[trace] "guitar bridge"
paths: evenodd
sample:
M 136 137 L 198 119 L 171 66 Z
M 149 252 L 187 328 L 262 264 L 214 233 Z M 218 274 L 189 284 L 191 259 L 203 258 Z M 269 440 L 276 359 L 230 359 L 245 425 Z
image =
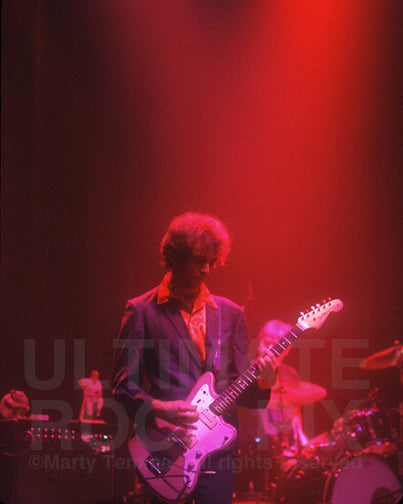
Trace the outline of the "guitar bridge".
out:
M 148 469 L 156 476 L 161 477 L 165 475 L 169 471 L 172 466 L 173 462 L 172 458 L 166 453 L 162 452 L 156 452 L 151 454 L 146 458 L 145 463 Z
M 148 469 L 157 477 L 161 477 L 168 473 L 177 458 L 181 455 L 186 451 L 186 444 L 179 438 L 174 434 L 169 437 L 172 442 L 171 447 L 167 450 L 162 450 L 153 452 L 146 458 L 145 463 Z

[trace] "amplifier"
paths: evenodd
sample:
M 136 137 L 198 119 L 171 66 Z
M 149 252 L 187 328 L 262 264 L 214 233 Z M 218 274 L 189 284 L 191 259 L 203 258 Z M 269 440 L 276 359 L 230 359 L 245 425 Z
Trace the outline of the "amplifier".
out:
M 113 502 L 113 482 L 115 462 L 115 452 L 113 442 L 117 430 L 116 425 L 111 424 L 73 421 L 63 427 L 56 423 L 41 421 L 33 421 L 25 420 L 0 420 L 0 502 L 6 504 L 108 504 Z

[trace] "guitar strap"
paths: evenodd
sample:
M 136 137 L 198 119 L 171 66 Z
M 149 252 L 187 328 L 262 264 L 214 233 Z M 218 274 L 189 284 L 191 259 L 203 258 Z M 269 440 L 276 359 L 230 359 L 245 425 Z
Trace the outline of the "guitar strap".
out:
M 217 379 L 220 368 L 221 350 L 222 335 L 221 320 L 221 308 L 219 307 L 217 312 L 218 316 L 218 332 L 217 341 L 216 352 L 214 358 L 213 366 L 215 378 L 216 377 Z

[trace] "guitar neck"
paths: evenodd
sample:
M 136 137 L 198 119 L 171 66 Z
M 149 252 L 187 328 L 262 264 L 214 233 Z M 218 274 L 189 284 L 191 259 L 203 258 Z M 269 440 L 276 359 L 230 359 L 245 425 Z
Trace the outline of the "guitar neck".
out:
M 210 410 L 217 415 L 222 415 L 239 397 L 244 391 L 258 379 L 259 375 L 258 362 L 254 360 L 249 367 L 230 385 L 210 404 Z M 302 333 L 305 329 L 301 327 L 297 324 L 290 330 L 276 343 L 268 349 L 277 357 L 281 355 Z

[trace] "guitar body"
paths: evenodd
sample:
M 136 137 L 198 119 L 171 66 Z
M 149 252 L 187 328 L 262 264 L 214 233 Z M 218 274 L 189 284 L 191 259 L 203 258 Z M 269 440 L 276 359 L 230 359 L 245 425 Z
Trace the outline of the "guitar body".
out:
M 218 397 L 214 389 L 214 375 L 208 371 L 200 377 L 185 401 L 197 406 L 200 418 L 189 429 L 177 428 L 173 431 L 161 422 L 156 426 L 149 426 L 141 432 L 136 431 L 136 436 L 129 441 L 129 451 L 141 477 L 151 489 L 159 497 L 168 502 L 178 502 L 187 498 L 194 489 L 204 460 L 213 453 L 227 447 L 236 439 L 237 433 L 236 429 L 210 410 L 209 406 Z

